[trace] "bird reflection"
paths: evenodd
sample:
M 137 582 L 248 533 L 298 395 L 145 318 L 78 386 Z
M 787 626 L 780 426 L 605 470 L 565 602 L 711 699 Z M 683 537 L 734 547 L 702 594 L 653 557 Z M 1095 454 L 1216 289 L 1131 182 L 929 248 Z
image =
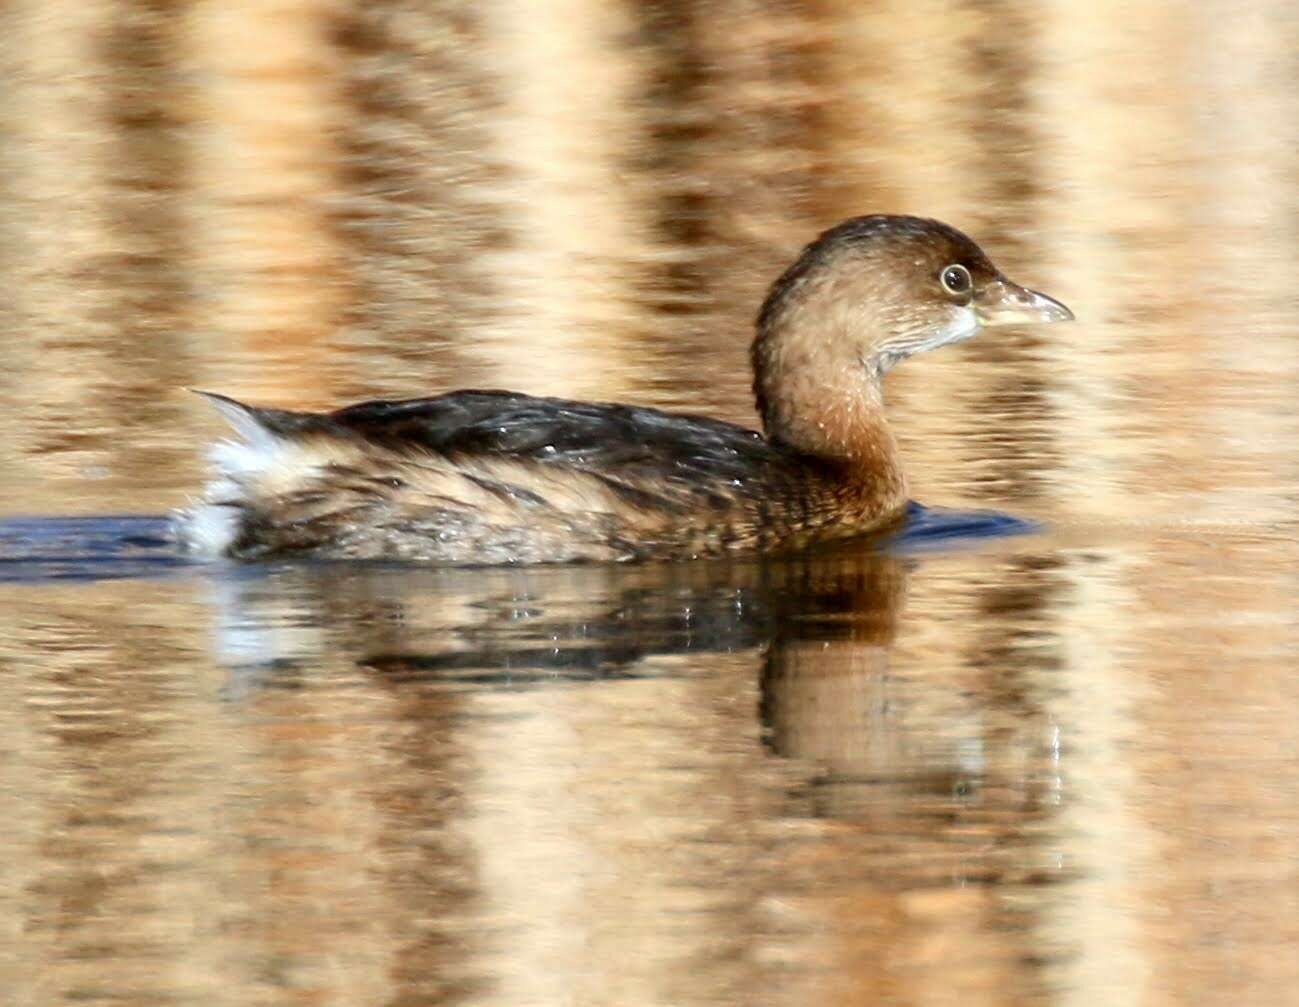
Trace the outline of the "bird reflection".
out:
M 946 802 L 949 812 L 979 807 L 989 787 L 1013 802 L 1039 803 L 1022 780 L 994 779 L 996 767 L 1025 764 L 1014 752 L 1043 749 L 1054 728 L 1020 698 L 1004 711 L 1013 674 L 975 682 L 891 671 L 914 559 L 858 548 L 784 560 L 666 565 L 453 570 L 341 566 L 292 567 L 214 581 L 218 614 L 217 651 L 230 672 L 230 695 L 299 686 L 323 675 L 389 690 L 522 690 L 652 678 L 708 676 L 733 655 L 751 655 L 759 687 L 756 715 L 767 753 L 808 767 L 803 783 L 791 793 L 790 813 L 847 818 L 903 796 Z M 1006 627 L 975 624 L 952 636 L 975 654 L 1008 651 L 982 643 L 980 631 L 1005 639 Z
M 212 581 L 218 659 L 249 688 L 282 686 L 310 672 L 324 655 L 346 653 L 355 669 L 393 684 L 408 682 L 473 684 L 484 687 L 634 678 L 663 673 L 644 667 L 647 657 L 685 654 L 699 658 L 680 673 L 702 674 L 709 656 L 770 647 L 776 651 L 806 640 L 837 639 L 855 646 L 886 647 L 893 634 L 904 589 L 907 559 L 865 551 L 787 560 L 628 566 L 581 566 L 527 569 L 448 570 L 357 566 L 300 566 L 260 571 L 243 569 Z

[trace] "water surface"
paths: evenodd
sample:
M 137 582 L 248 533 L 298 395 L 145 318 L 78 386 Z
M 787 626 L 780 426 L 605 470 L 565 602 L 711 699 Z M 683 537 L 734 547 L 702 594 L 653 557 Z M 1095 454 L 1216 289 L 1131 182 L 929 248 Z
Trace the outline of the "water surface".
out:
M 857 545 L 797 559 L 619 567 L 449 570 L 311 564 L 237 568 L 157 562 L 157 525 L 127 517 L 111 547 L 76 559 L 39 549 L 0 570 L 0 978 L 14 1004 L 98 1004 L 1291 1004 L 1299 993 L 1299 619 L 1294 602 L 1299 555 L 1299 333 L 1294 296 L 1298 21 L 1285 3 L 1211 4 L 724 3 L 157 4 L 87 0 L 4 8 L 0 346 L 0 544 L 82 542 L 104 525 L 50 517 L 163 514 L 202 482 L 201 444 L 221 430 L 188 386 L 293 408 L 481 385 L 683 408 L 749 423 L 748 328 L 765 286 L 815 231 L 853 213 L 884 210 L 938 216 L 974 234 L 1008 274 L 1071 305 L 1077 324 L 1002 332 L 910 362 L 886 387 L 916 498 L 932 506 L 989 510 L 1037 523 L 1037 534 L 882 550 Z

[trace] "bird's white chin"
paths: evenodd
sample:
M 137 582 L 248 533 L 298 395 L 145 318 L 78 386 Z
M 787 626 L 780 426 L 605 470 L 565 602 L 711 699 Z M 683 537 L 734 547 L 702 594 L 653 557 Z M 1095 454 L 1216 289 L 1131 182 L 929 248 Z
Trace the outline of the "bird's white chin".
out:
M 894 346 L 885 348 L 879 356 L 882 371 L 887 371 L 898 362 L 918 353 L 969 339 L 980 331 L 981 323 L 973 308 L 953 306 L 950 310 L 948 320 L 940 326 L 928 329 L 917 336 L 901 341 Z
M 952 308 L 949 322 L 934 331 L 916 347 L 913 352 L 917 352 L 934 349 L 953 343 L 964 341 L 976 335 L 982 327 L 974 308 L 966 306 Z

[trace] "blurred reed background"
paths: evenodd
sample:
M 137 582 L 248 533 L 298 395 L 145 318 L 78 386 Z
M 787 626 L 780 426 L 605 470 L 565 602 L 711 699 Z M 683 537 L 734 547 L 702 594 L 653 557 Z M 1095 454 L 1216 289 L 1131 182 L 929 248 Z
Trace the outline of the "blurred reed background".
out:
M 1296 986 L 1296 612 L 1299 336 L 1291 268 L 1298 248 L 1299 15 L 1291 2 L 886 0 L 208 2 L 12 0 L 0 7 L 0 513 L 163 512 L 202 480 L 201 444 L 221 429 L 186 385 L 292 407 L 487 385 L 685 408 L 750 423 L 749 326 L 766 286 L 816 230 L 852 214 L 884 210 L 938 216 L 973 234 L 1009 274 L 1070 304 L 1076 325 L 987 336 L 908 364 L 887 388 L 917 499 L 1047 518 L 1053 532 L 991 553 L 912 561 L 874 556 L 781 591 L 814 610 L 779 628 L 749 623 L 750 572 L 719 588 L 698 572 L 411 573 L 376 585 L 364 572 L 0 587 L 0 919 L 0 983 L 18 1003 L 1197 1004 L 1285 1003 Z M 510 659 L 612 634 L 628 679 L 514 687 Z M 698 652 L 651 635 L 712 605 L 741 623 Z M 482 679 L 420 677 L 431 654 Z

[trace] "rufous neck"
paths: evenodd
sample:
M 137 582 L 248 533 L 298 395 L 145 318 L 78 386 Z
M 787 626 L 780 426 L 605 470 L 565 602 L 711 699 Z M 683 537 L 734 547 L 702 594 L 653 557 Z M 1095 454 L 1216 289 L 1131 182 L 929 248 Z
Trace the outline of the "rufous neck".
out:
M 896 444 L 886 424 L 880 378 L 884 369 L 869 334 L 886 330 L 891 322 L 875 306 L 892 303 L 867 288 L 875 271 L 856 268 L 856 259 L 846 265 L 835 259 L 802 273 L 798 263 L 774 285 L 760 313 L 752 353 L 757 404 L 768 437 L 815 457 L 852 466 L 887 470 L 896 468 Z
M 778 355 L 758 377 L 763 421 L 768 437 L 811 456 L 884 475 L 898 471 L 897 445 L 886 419 L 879 373 L 859 361 L 807 360 L 790 359 L 788 355 Z

